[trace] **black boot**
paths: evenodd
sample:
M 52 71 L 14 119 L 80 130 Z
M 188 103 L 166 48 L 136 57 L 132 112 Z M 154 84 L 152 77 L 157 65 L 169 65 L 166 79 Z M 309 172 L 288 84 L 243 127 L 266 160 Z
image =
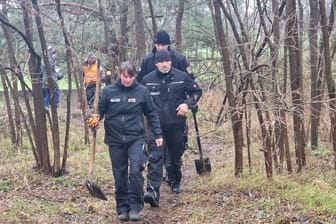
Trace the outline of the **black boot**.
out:
M 151 191 L 147 191 L 146 193 L 145 191 L 144 197 L 144 201 L 145 203 L 149 203 L 151 207 L 159 207 L 159 202 L 156 196 L 155 192 Z
M 171 187 L 171 191 L 177 194 L 181 193 L 182 191 L 182 189 L 180 185 L 180 181 L 171 181 L 170 185 Z

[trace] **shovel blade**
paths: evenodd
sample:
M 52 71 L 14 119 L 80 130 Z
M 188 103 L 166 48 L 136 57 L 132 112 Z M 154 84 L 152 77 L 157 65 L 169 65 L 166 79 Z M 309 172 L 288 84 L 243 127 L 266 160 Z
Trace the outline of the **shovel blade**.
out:
M 107 198 L 106 197 L 98 185 L 97 186 L 94 182 L 87 180 L 86 182 L 86 186 L 91 196 L 95 197 L 102 200 L 106 200 L 107 202 Z
M 211 172 L 211 166 L 209 158 L 205 158 L 204 160 L 195 160 L 195 164 L 197 173 L 200 175 L 201 175 Z

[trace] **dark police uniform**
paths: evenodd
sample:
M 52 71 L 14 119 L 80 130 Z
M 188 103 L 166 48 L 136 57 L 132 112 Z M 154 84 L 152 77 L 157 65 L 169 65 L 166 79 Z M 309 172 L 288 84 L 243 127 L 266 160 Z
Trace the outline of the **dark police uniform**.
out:
M 158 116 L 148 89 L 135 81 L 132 86 L 128 87 L 123 86 L 119 79 L 115 84 L 109 85 L 104 88 L 101 95 L 98 108 L 100 117 L 105 116 L 104 126 L 105 130 L 105 135 L 104 142 L 109 145 L 109 150 L 113 174 L 115 181 L 115 194 L 117 205 L 117 210 L 118 214 L 128 212 L 131 210 L 140 211 L 143 207 L 143 191 L 144 179 L 142 173 L 146 159 L 144 152 L 145 141 L 144 120 L 143 114 L 147 117 L 148 123 L 157 139 L 162 135 Z M 130 163 L 130 172 L 128 177 L 128 160 Z
M 157 51 L 155 47 L 150 54 L 149 52 L 143 59 L 141 65 L 140 70 L 137 76 L 137 80 L 140 84 L 141 83 L 144 76 L 153 71 L 156 69 L 155 60 L 155 55 Z M 175 50 L 168 47 L 168 51 L 169 51 L 171 56 L 172 66 L 173 67 L 182 71 L 187 72 L 187 68 L 189 64 L 186 58 L 179 52 Z
M 172 68 L 168 74 L 163 74 L 156 69 L 143 78 L 142 83 L 144 85 L 148 88 L 153 99 L 155 107 L 159 115 L 165 145 L 168 149 L 170 160 L 167 168 L 168 178 L 170 185 L 180 184 L 182 175 L 181 172 L 181 157 L 185 149 L 184 131 L 186 123 L 186 116 L 177 116 L 176 108 L 182 103 L 186 103 L 190 108 L 196 105 L 202 94 L 202 90 L 192 78 L 186 73 L 175 68 Z M 162 179 L 163 153 L 162 149 L 157 149 L 153 136 L 153 131 L 150 136 L 149 153 L 149 159 L 147 191 L 155 191 L 158 200 L 159 196 L 160 184 Z

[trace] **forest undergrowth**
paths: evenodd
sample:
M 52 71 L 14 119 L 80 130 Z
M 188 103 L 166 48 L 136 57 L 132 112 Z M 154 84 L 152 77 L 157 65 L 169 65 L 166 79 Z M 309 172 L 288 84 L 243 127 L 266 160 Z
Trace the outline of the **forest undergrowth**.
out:
M 212 167 L 211 173 L 201 176 L 197 174 L 194 162 L 198 157 L 195 131 L 191 117 L 189 120 L 189 147 L 183 158 L 183 192 L 179 194 L 170 193 L 170 188 L 163 182 L 161 190 L 162 194 L 159 208 L 151 208 L 146 203 L 141 213 L 142 219 L 139 223 L 179 223 L 183 224 L 192 223 L 276 223 L 280 224 L 291 223 L 336 223 L 336 180 L 333 165 L 334 159 L 331 146 L 327 141 L 322 141 L 318 150 L 311 152 L 308 144 L 306 148 L 307 156 L 307 164 L 300 174 L 295 172 L 289 174 L 284 171 L 281 175 L 274 170 L 273 178 L 267 179 L 265 173 L 263 152 L 259 150 L 261 145 L 258 122 L 252 121 L 251 142 L 251 168 L 247 164 L 246 146 L 244 149 L 244 167 L 243 176 L 239 178 L 234 177 L 234 155 L 233 140 L 230 121 L 225 118 L 219 126 L 215 126 L 215 122 L 219 109 L 221 100 L 210 93 L 206 92 L 201 101 L 198 116 L 202 146 L 205 157 L 209 157 Z M 98 139 L 96 159 L 93 173 L 95 181 L 102 189 L 109 201 L 102 201 L 90 196 L 84 184 L 87 177 L 90 146 L 80 143 L 80 130 L 76 129 L 82 122 L 74 121 L 71 141 L 67 166 L 67 175 L 56 178 L 43 174 L 34 169 L 34 160 L 28 145 L 21 151 L 15 151 L 5 136 L 1 137 L 0 164 L 0 223 L 119 223 L 116 218 L 114 195 L 114 187 L 107 147 L 103 142 L 103 128 L 98 129 Z M 293 147 L 291 147 L 292 161 L 295 168 L 295 156 Z

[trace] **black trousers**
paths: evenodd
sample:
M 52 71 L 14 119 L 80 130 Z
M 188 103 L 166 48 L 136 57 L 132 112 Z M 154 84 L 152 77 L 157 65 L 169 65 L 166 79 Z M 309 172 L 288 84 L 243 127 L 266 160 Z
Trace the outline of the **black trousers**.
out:
M 96 88 L 96 84 L 94 83 L 90 84 L 86 87 L 85 91 L 86 89 L 86 97 L 88 106 L 91 108 L 93 107 L 94 100 Z
M 130 210 L 140 211 L 143 207 L 143 196 L 144 178 L 141 172 L 145 169 L 146 157 L 144 151 L 144 147 L 145 143 L 144 139 L 141 139 L 127 145 L 110 145 L 109 148 L 110 157 L 112 165 L 112 170 L 115 183 L 115 195 L 117 212 L 118 214 L 131 211 Z M 130 166 L 128 170 L 128 165 Z
M 170 158 L 169 157 L 168 149 L 166 146 L 164 149 L 164 166 L 165 170 L 169 169 L 168 168 Z M 188 125 L 187 122 L 184 128 L 184 137 L 185 145 L 184 143 L 185 149 L 186 151 L 188 148 Z M 166 176 L 168 181 L 169 182 L 167 174 L 167 173 L 166 171 Z
M 147 184 L 147 191 L 154 191 L 157 195 L 157 199 L 159 199 L 160 193 L 160 187 L 163 176 L 163 168 L 164 162 L 167 162 L 166 170 L 169 183 L 170 182 L 180 182 L 182 177 L 181 168 L 181 158 L 185 150 L 185 127 L 184 126 L 180 127 L 163 128 L 164 147 L 157 148 L 155 144 L 155 139 L 153 134 L 150 130 L 148 149 L 149 161 L 148 165 Z

